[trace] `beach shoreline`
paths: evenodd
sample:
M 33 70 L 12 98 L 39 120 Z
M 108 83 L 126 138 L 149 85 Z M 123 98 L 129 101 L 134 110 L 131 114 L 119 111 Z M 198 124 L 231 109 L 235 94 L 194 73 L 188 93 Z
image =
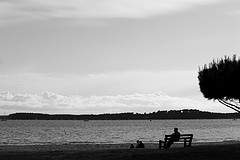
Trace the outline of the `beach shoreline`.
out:
M 163 157 L 160 159 L 196 159 L 194 160 L 203 159 L 240 159 L 240 141 L 227 141 L 225 142 L 217 142 L 197 143 L 193 143 L 191 147 L 183 148 L 183 144 L 174 144 L 173 147 L 168 150 L 158 149 L 158 143 L 146 143 L 144 149 L 130 149 L 130 143 L 116 144 L 74 144 L 52 145 L 0 145 L 0 160 L 4 159 L 13 160 L 21 159 L 20 157 L 27 160 L 34 159 L 39 159 L 60 160 L 67 159 L 71 160 L 76 159 L 86 160 L 97 159 L 125 159 L 123 160 L 131 159 L 136 159 L 137 156 L 139 160 L 140 159 L 158 159 L 159 157 Z

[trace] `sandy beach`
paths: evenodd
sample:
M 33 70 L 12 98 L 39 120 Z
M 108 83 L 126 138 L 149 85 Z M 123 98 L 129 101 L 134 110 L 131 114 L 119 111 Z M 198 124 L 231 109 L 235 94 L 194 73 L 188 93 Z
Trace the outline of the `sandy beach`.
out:
M 180 144 L 174 144 L 173 147 L 168 150 L 160 150 L 157 143 L 145 144 L 145 149 L 129 149 L 130 144 L 76 144 L 54 145 L 4 145 L 0 146 L 0 160 L 32 160 L 30 159 L 39 160 L 73 160 L 77 159 L 86 160 L 112 160 L 110 159 L 118 160 L 122 159 L 127 160 L 148 160 L 161 159 L 172 160 L 176 159 L 193 160 L 191 159 L 198 160 L 202 159 L 217 160 L 222 159 L 240 160 L 240 142 L 234 142 L 208 143 L 199 143 L 195 144 L 191 147 L 185 148 Z

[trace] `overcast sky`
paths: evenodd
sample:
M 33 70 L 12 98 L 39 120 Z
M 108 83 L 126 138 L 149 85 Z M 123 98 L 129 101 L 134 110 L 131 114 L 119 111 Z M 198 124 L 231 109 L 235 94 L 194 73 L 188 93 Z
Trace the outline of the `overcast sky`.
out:
M 240 0 L 234 0 L 67 0 L 0 0 L 0 114 L 7 113 L 24 112 L 61 113 L 81 114 L 92 113 L 141 112 L 150 112 L 162 110 L 190 108 L 216 112 L 233 112 L 217 102 L 205 100 L 199 90 L 198 81 L 198 67 L 210 62 L 215 58 L 220 58 L 226 55 L 240 54 Z

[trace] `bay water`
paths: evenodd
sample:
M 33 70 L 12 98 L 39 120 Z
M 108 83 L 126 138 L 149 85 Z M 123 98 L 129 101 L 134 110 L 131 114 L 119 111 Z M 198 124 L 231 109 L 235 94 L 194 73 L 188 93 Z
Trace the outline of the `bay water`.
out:
M 32 145 L 36 144 L 40 145 L 45 144 L 60 144 L 95 143 L 99 144 L 102 143 L 106 144 L 127 143 L 134 143 L 138 140 L 141 140 L 146 143 L 158 143 L 159 140 L 164 138 L 164 134 L 171 134 L 175 127 L 179 128 L 180 133 L 185 134 L 190 133 L 194 135 L 193 140 L 195 142 L 212 142 L 235 141 L 240 141 L 240 120 L 224 119 L 216 119 L 212 120 L 141 120 L 93 120 L 89 121 L 73 120 L 9 120 L 0 122 L 0 145 Z

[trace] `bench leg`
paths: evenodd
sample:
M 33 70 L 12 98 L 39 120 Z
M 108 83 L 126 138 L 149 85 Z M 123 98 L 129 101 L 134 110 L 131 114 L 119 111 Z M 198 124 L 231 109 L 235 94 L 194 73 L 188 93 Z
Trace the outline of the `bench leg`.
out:
M 164 143 L 164 149 L 166 149 L 167 145 L 167 141 L 162 142 Z
M 159 140 L 159 149 L 165 149 L 167 144 L 166 141 Z
M 159 149 L 162 149 L 162 140 L 159 140 Z
M 191 141 L 190 141 L 188 146 L 191 147 Z
M 187 147 L 191 147 L 191 141 L 184 140 L 184 148 Z M 187 143 L 188 143 L 188 144 L 187 145 Z

